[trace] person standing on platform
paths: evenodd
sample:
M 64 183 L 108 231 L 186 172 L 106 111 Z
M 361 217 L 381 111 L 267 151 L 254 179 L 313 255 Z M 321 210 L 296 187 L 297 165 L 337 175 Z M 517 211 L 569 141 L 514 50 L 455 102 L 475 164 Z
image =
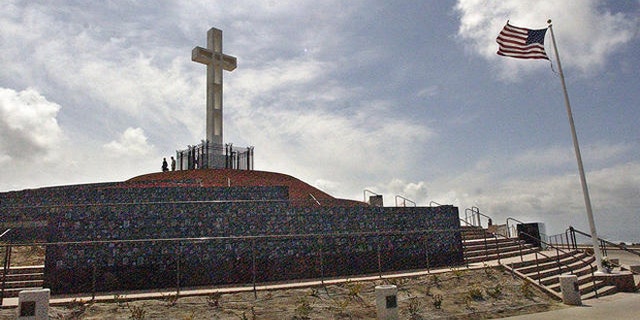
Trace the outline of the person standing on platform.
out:
M 164 172 L 166 172 L 170 169 L 168 169 L 168 164 L 166 160 L 166 158 L 163 158 L 162 167 L 162 171 Z
M 171 160 L 171 171 L 175 171 L 176 169 L 176 161 L 172 155 Z

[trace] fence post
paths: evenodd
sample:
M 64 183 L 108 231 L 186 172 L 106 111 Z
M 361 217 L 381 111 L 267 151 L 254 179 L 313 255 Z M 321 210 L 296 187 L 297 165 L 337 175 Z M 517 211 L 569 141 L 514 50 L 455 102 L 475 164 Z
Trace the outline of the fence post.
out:
M 176 299 L 180 294 L 180 284 L 181 272 L 180 268 L 181 264 L 182 246 L 182 242 L 178 242 L 178 249 L 176 265 Z
M 252 263 L 252 277 L 253 287 L 254 299 L 257 299 L 256 280 L 256 263 L 255 244 L 255 239 L 251 239 Z
M 429 244 L 426 238 L 427 237 L 423 237 L 423 243 L 425 243 L 425 252 L 426 258 L 427 272 L 429 275 L 430 271 L 430 267 L 429 250 Z M 464 256 L 464 253 L 463 254 Z
M 381 247 L 379 243 L 378 244 L 377 256 L 378 270 L 379 274 L 379 278 L 382 279 L 382 275 L 381 260 Z
M 320 264 L 320 269 L 321 283 L 324 288 L 324 261 L 323 257 L 324 245 L 324 240 L 322 235 L 321 234 L 319 240 L 320 248 L 319 252 Z
M 539 252 L 535 251 L 535 255 L 536 267 L 537 272 L 538 284 L 541 285 L 540 269 L 538 257 L 538 253 Z
M 2 283 L 2 287 L 0 293 L 0 307 L 3 303 L 5 292 L 6 280 L 10 267 L 11 249 L 11 245 L 6 245 L 5 248 L 5 255 L 3 269 Z
M 97 268 L 96 257 L 96 249 L 94 244 L 93 249 L 93 257 L 92 279 L 92 301 L 95 301 L 96 289 L 97 276 L 96 275 Z

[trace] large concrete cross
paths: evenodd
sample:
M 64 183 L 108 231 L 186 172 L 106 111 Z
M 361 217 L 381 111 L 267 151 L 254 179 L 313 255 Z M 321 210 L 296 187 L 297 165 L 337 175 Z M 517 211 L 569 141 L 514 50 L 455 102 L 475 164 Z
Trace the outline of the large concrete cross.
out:
M 207 34 L 207 48 L 195 47 L 192 51 L 192 61 L 201 63 L 207 65 L 207 71 L 206 122 L 206 139 L 211 143 L 219 145 L 223 145 L 223 100 L 222 96 L 223 74 L 223 70 L 232 71 L 237 67 L 237 58 L 222 53 L 222 31 L 212 27 Z

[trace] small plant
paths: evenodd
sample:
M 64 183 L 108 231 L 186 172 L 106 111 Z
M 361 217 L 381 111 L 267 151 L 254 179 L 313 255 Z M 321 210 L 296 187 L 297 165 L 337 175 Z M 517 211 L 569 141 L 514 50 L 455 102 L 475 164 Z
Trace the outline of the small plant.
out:
M 527 281 L 523 281 L 522 285 L 520 287 L 520 291 L 525 298 L 529 299 L 533 298 L 534 294 L 530 283 Z
M 424 286 L 424 292 L 426 296 L 430 296 L 432 295 L 431 292 L 431 284 L 427 283 L 425 283 Z
M 494 299 L 498 299 L 501 297 L 502 293 L 502 286 L 499 284 L 498 283 L 495 287 L 486 289 L 485 292 L 486 290 L 487 295 Z
M 115 304 L 116 303 L 118 307 L 124 308 L 126 306 L 125 301 L 125 297 L 124 295 L 114 294 L 113 300 Z
M 491 267 L 489 267 L 485 262 L 484 265 L 483 269 L 487 278 L 493 280 L 497 278 L 495 274 L 495 270 Z
M 142 306 L 138 306 L 134 305 L 132 306 L 127 303 L 127 308 L 129 309 L 130 313 L 129 319 L 138 320 L 144 320 L 146 317 L 146 311 Z
M 433 274 L 431 277 L 431 283 L 435 285 L 436 287 L 440 288 L 441 284 L 441 281 L 437 274 Z
M 347 299 L 333 299 L 332 301 L 336 310 L 336 314 L 338 317 L 342 317 L 346 315 L 346 310 L 351 300 Z
M 462 279 L 464 272 L 464 271 L 458 268 L 451 267 L 451 270 L 455 279 L 459 281 L 460 280 Z
M 388 279 L 388 283 L 392 285 L 397 285 L 395 286 L 399 289 L 397 290 L 404 290 L 402 289 L 409 281 L 409 279 L 407 278 L 390 278 L 392 279 Z
M 468 290 L 467 297 L 472 300 L 476 301 L 480 301 L 484 300 L 484 297 L 481 289 L 477 287 L 473 287 Z
M 422 303 L 416 298 L 415 297 L 409 299 L 409 306 L 408 304 L 407 312 L 409 319 L 414 320 L 418 320 L 422 319 L 421 313 L 423 309 Z
M 178 300 L 178 295 L 176 294 L 168 294 L 167 296 L 163 296 L 165 304 L 168 306 L 175 306 Z
M 310 319 L 310 317 L 309 317 L 313 310 L 313 307 L 309 301 L 306 297 L 301 297 L 303 298 L 298 299 L 297 306 L 296 306 L 294 319 Z
M 432 297 L 432 302 L 435 309 L 441 309 L 443 297 L 441 296 L 443 295 L 437 294 Z
M 609 257 L 603 257 L 601 261 L 602 265 L 602 267 L 606 273 L 611 273 L 614 267 L 613 263 L 607 258 Z
M 348 296 L 349 298 L 354 300 L 361 301 L 363 300 L 360 295 L 363 289 L 363 284 L 358 282 L 354 282 L 346 281 L 346 286 L 348 290 Z
M 222 294 L 218 292 L 214 292 L 216 293 L 209 294 L 206 298 L 207 303 L 210 307 L 219 308 L 220 306 L 220 300 L 222 296 Z
M 183 317 L 183 320 L 194 320 L 195 318 L 195 311 L 192 311 L 190 314 Z

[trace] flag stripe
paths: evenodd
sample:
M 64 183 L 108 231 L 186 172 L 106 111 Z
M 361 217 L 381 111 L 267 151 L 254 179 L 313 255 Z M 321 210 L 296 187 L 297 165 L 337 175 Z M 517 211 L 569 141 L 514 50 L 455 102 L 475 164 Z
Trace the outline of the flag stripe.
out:
M 532 30 L 511 25 L 507 22 L 503 29 L 498 36 L 496 41 L 499 45 L 497 54 L 503 56 L 525 59 L 548 59 L 544 47 L 544 36 L 547 29 Z

